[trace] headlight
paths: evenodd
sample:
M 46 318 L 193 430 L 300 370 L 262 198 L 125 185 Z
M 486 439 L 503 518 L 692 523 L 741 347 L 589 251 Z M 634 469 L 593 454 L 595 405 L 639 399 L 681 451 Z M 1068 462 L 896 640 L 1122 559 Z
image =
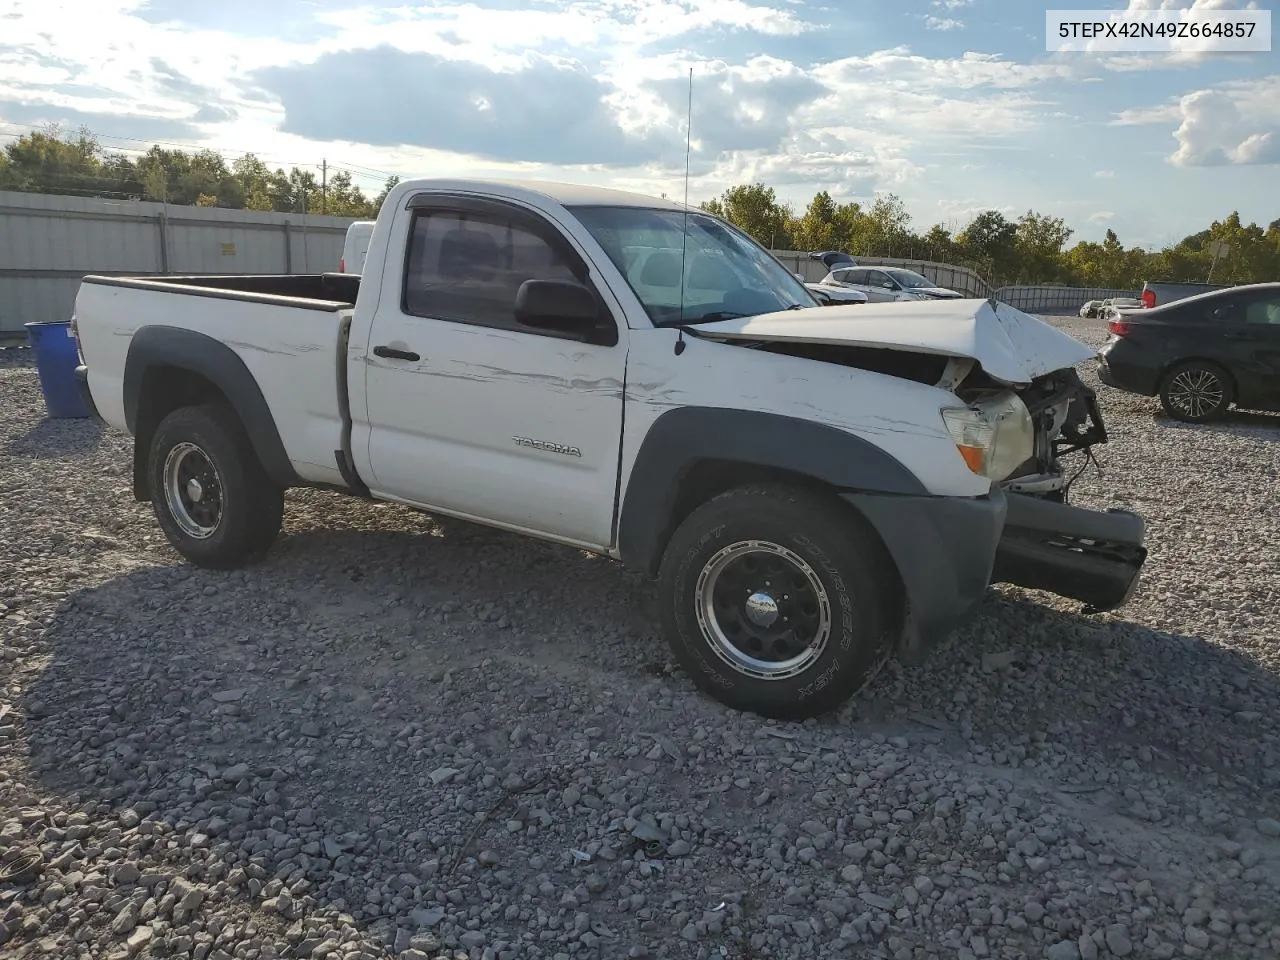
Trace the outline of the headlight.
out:
M 965 407 L 943 408 L 941 412 L 944 422 L 965 462 L 973 472 L 998 482 L 1009 476 L 1016 468 L 1034 454 L 1035 430 L 1031 415 L 1019 397 L 1014 392 L 1005 392 Z

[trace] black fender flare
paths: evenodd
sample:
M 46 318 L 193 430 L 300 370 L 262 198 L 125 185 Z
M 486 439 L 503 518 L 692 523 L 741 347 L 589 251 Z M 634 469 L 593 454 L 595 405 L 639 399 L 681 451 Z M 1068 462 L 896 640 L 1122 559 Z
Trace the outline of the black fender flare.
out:
M 295 471 L 285 449 L 269 406 L 256 379 L 239 355 L 222 341 L 197 331 L 165 325 L 148 325 L 138 329 L 131 338 L 123 376 L 123 402 L 127 428 L 135 438 L 135 493 L 139 492 L 139 460 L 144 461 L 150 445 L 150 435 L 157 424 L 139 416 L 146 410 L 143 393 L 149 371 L 159 367 L 176 368 L 198 374 L 217 388 L 237 414 L 259 459 L 271 478 L 284 487 L 300 485 L 302 481 Z
M 653 574 L 673 527 L 672 520 L 683 482 L 699 462 L 726 461 L 785 471 L 823 483 L 837 492 L 859 491 L 912 496 L 929 496 L 927 489 L 905 465 L 864 438 L 828 425 L 778 414 L 709 407 L 682 407 L 662 413 L 647 431 L 630 472 L 618 522 L 618 554 L 624 564 Z

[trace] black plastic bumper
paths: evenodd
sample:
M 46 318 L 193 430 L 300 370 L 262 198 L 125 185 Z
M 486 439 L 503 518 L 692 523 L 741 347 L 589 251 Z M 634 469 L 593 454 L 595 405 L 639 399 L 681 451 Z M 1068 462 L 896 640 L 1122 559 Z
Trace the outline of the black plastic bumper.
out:
M 970 498 L 886 495 L 850 492 L 843 495 L 876 529 L 895 563 L 903 583 L 908 610 L 901 652 L 909 655 L 938 641 L 953 629 L 982 598 L 989 584 L 1007 512 L 1007 496 L 997 487 L 988 497 Z
M 1082 602 L 1091 613 L 1114 609 L 1126 603 L 1135 589 L 1147 554 L 1144 542 L 1145 523 L 1139 515 L 1125 510 L 1094 511 L 1018 494 L 1009 494 L 1006 522 L 992 573 L 992 583 L 1005 583 L 1045 591 Z
M 88 385 L 88 367 L 82 364 L 75 368 L 74 375 L 81 397 L 94 419 L 100 422 L 104 422 L 97 408 Z

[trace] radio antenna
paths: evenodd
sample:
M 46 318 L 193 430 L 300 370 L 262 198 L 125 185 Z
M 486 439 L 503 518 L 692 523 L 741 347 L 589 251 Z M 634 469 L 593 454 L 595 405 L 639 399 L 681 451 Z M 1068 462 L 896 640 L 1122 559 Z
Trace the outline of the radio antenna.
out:
M 686 264 L 687 254 L 688 201 L 690 166 L 693 70 L 690 66 L 689 74 L 686 128 L 686 166 L 684 184 L 684 203 L 682 231 L 681 281 L 680 296 L 679 323 L 684 324 Z M 683 331 L 682 327 L 679 331 L 675 352 L 678 356 L 684 350 Z

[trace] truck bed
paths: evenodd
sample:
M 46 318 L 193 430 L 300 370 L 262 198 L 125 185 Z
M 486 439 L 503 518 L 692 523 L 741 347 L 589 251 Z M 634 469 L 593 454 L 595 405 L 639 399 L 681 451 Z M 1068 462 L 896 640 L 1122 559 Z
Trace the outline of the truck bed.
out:
M 278 304 L 282 300 L 292 301 L 288 305 L 307 308 L 307 304 L 296 301 L 315 302 L 313 309 L 332 310 L 335 306 L 354 308 L 360 285 L 360 275 L 333 272 L 320 274 L 144 276 L 87 276 L 85 282 L 90 283 L 166 291 L 177 294 Z
M 346 342 L 360 278 L 349 274 L 143 277 L 85 276 L 76 300 L 75 321 L 91 388 L 101 414 L 110 425 L 133 432 L 124 398 L 133 354 L 145 349 L 146 339 L 135 336 L 144 328 L 176 328 L 210 338 L 205 356 L 193 358 L 193 363 L 210 364 L 212 355 L 229 347 L 248 370 L 273 412 L 286 452 L 300 478 L 314 483 L 346 485 L 334 455 L 342 445 L 344 414 L 347 408 Z

